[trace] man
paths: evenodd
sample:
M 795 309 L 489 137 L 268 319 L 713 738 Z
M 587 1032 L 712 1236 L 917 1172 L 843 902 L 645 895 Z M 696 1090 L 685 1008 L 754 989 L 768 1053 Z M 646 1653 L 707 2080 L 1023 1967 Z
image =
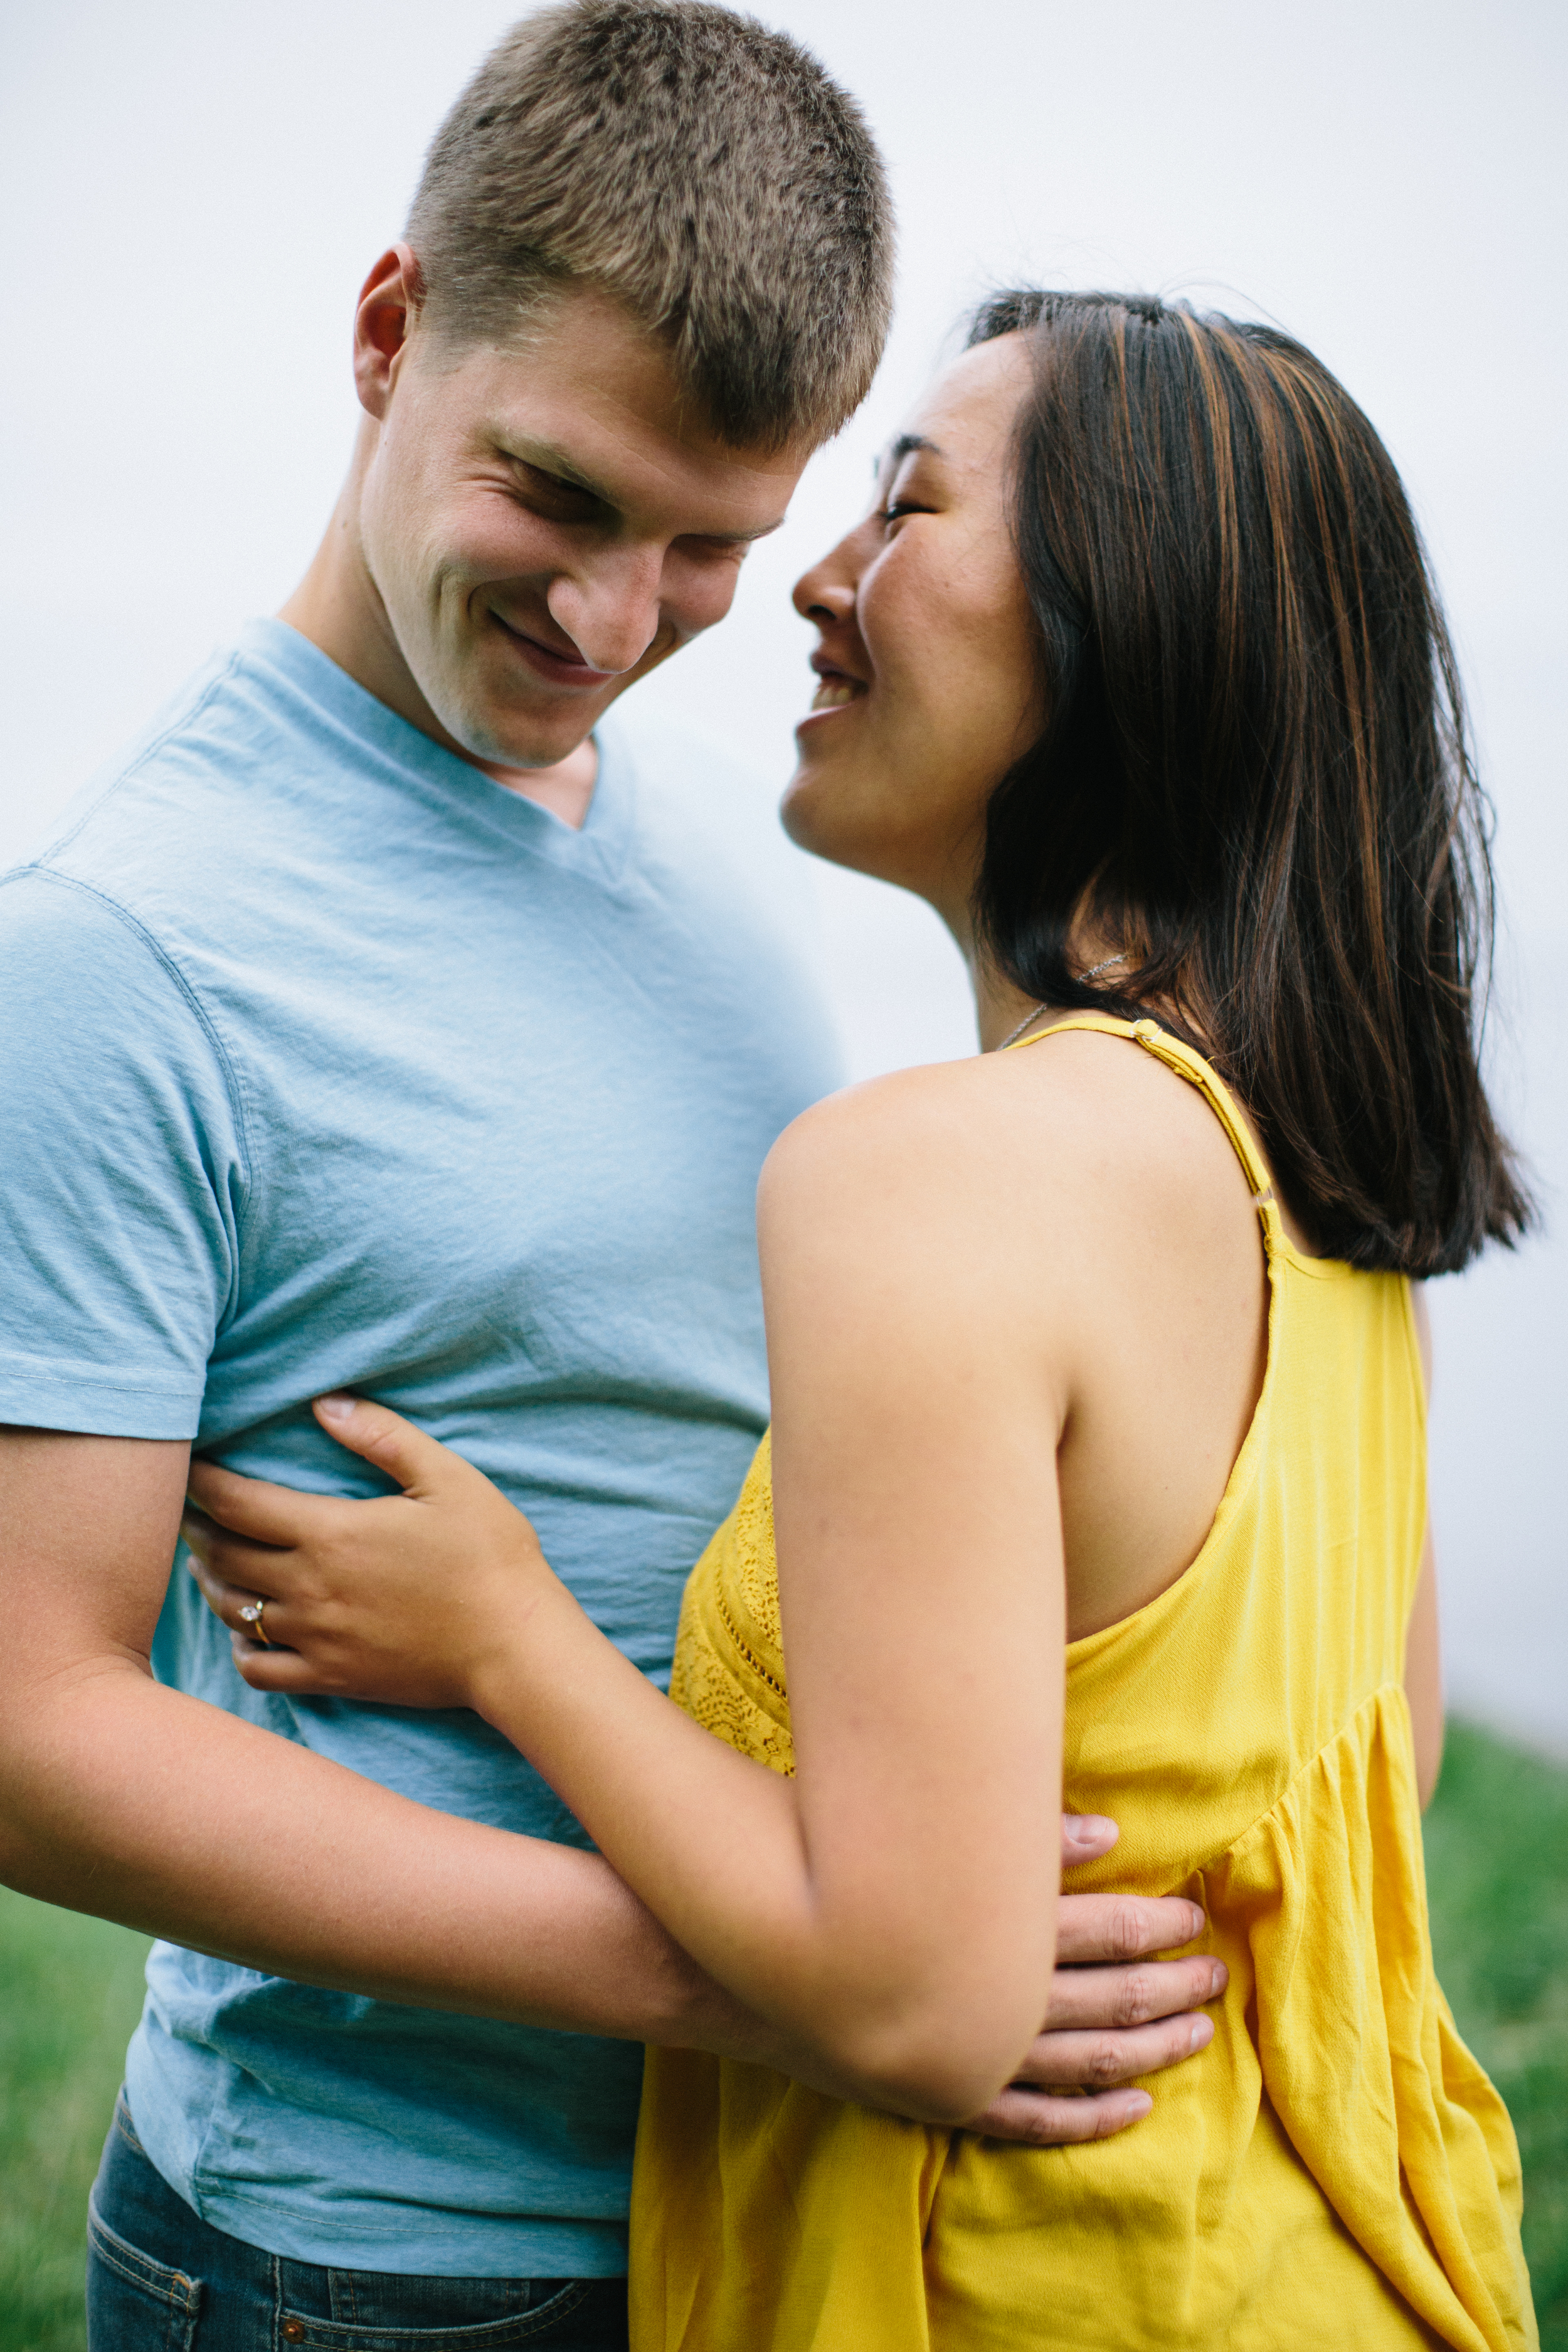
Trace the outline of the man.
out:
M 707 1982 L 603 1866 L 549 1790 L 476 1717 L 263 1699 L 245 1688 L 183 1568 L 169 1575 L 191 1444 L 258 1475 L 355 1492 L 307 1403 L 339 1385 L 380 1395 L 468 1454 L 526 1508 L 573 1588 L 642 1668 L 667 1670 L 683 1575 L 731 1502 L 767 1411 L 751 1192 L 773 1137 L 836 1078 L 826 1029 L 769 907 L 769 850 L 751 838 L 735 778 L 712 750 L 599 722 L 622 691 L 726 611 L 747 545 L 778 525 L 805 458 L 864 396 L 887 327 L 891 234 L 879 161 L 854 107 L 798 47 L 714 6 L 575 0 L 521 24 L 484 65 L 436 139 L 403 242 L 371 271 L 356 315 L 354 367 L 363 416 L 347 487 L 300 590 L 216 660 L 0 891 L 5 1024 L 0 1297 L 4 1608 L 10 1702 L 0 1743 L 0 1869 L 17 1887 L 159 1935 L 90 2223 L 93 2346 L 355 2344 L 624 2342 L 625 2202 L 643 2040 L 735 2051 L 808 2072 L 810 2063 Z M 1188 2051 L 1208 1962 L 1062 1976 L 1053 2021 L 1139 2031 L 1042 2039 L 1039 2081 L 1121 2080 Z M 1069 1958 L 1112 1958 L 1184 1940 L 1188 1906 L 1068 1905 Z M 1131 2118 L 1136 2095 L 1072 2104 L 1017 2093 L 986 2120 L 1020 2137 L 1083 2137 Z

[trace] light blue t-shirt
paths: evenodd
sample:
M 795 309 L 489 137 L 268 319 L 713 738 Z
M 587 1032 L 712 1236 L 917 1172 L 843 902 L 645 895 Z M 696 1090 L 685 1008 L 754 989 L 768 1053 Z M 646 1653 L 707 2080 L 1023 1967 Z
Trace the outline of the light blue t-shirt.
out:
M 380 1483 L 316 1428 L 308 1400 L 338 1386 L 374 1393 L 465 1454 L 529 1512 L 554 1566 L 603 1629 L 650 1675 L 667 1674 L 684 1577 L 732 1501 L 768 1412 L 752 1205 L 760 1162 L 783 1126 L 838 1081 L 835 1040 L 792 942 L 800 878 L 756 789 L 709 744 L 619 721 L 600 730 L 600 777 L 581 833 L 484 776 L 402 721 L 287 625 L 263 621 L 210 665 L 127 760 L 88 789 L 37 857 L 0 881 L 0 1421 L 181 1440 L 241 1471 L 324 1492 L 373 1493 Z M 449 2275 L 611 2275 L 620 2271 L 641 2049 L 318 1991 L 160 1943 L 127 2073 L 136 2129 L 159 2169 L 211 2224 L 280 2255 L 341 2266 Z M 177 1562 L 153 1652 L 160 1678 L 441 1810 L 542 1837 L 587 1842 L 533 1770 L 477 1717 L 255 1695 L 233 1672 L 227 1638 Z

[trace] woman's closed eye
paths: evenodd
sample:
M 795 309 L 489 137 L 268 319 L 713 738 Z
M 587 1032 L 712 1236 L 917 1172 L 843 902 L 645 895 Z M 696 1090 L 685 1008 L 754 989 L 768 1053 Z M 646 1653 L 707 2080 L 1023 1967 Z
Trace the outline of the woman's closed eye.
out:
M 940 469 L 937 483 L 931 482 L 931 469 L 941 467 L 943 454 L 921 435 L 901 435 L 878 469 L 880 483 L 886 483 L 886 491 L 875 512 L 886 529 L 914 514 L 933 512 L 932 499 L 920 496 L 921 489 L 940 487 Z

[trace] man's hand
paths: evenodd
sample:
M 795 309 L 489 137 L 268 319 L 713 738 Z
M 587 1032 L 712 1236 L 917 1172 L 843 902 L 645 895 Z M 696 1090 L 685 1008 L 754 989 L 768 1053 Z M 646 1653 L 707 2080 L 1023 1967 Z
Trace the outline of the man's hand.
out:
M 1228 1976 L 1223 1963 L 1205 1955 L 1163 1962 L 1153 1956 L 1194 1940 L 1205 1926 L 1202 1910 L 1185 1899 L 1063 1893 L 1058 1913 L 1058 1962 L 1045 2025 L 1016 2077 L 967 2128 L 990 2137 L 1037 2147 L 1081 2142 L 1112 2136 L 1150 2114 L 1153 2101 L 1144 2090 L 1122 2087 L 1133 2078 L 1177 2064 L 1208 2045 L 1215 2029 L 1200 2007 L 1224 1990 Z M 1099 1858 L 1115 1843 L 1116 1825 L 1098 1816 L 1063 1819 L 1063 1868 Z

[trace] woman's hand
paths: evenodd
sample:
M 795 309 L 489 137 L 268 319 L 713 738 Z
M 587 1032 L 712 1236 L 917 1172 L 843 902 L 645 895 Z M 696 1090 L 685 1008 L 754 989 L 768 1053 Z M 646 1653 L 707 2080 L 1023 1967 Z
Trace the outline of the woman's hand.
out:
M 419 1707 L 471 1707 L 477 1683 L 539 1605 L 568 1598 L 545 1561 L 531 1526 L 480 1472 L 387 1408 L 342 1395 L 317 1400 L 316 1417 L 332 1437 L 397 1481 L 401 1494 L 366 1501 L 312 1496 L 237 1475 L 209 1463 L 193 1463 L 183 1529 L 204 1597 L 231 1633 L 237 1670 L 252 1688 L 301 1695 L 347 1696 Z

